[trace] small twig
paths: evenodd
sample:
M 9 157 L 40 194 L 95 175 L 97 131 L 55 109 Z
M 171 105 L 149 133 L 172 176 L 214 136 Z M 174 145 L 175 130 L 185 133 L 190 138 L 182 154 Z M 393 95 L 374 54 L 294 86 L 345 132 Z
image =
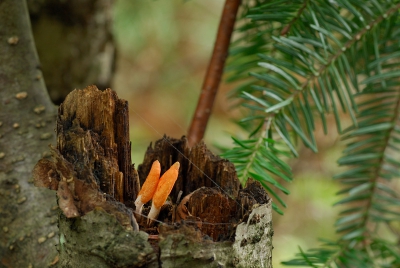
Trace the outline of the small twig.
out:
M 298 11 L 296 15 L 282 30 L 280 34 L 281 36 L 285 36 L 290 30 L 291 26 L 299 19 L 302 13 L 305 9 L 306 8 L 309 1 L 307 0 L 305 0 L 303 4 Z
M 190 148 L 191 147 L 203 138 L 211 112 L 215 98 L 221 79 L 227 55 L 231 37 L 236 19 L 236 16 L 241 0 L 226 0 L 221 18 L 212 56 L 209 63 L 199 99 L 187 136 Z

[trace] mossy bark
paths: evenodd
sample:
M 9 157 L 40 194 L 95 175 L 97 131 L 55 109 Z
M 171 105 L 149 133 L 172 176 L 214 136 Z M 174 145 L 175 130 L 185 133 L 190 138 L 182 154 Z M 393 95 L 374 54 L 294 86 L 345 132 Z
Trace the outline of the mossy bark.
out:
M 120 100 L 112 90 L 100 91 L 92 85 L 83 90 L 74 90 L 60 107 L 57 122 L 57 147 L 52 149 L 52 158 L 42 158 L 35 167 L 34 178 L 36 185 L 56 190 L 60 209 L 59 220 L 60 243 L 58 247 L 61 267 L 78 267 L 84 263 L 87 267 L 271 267 L 272 232 L 271 217 L 271 201 L 259 183 L 251 180 L 243 190 L 239 184 L 232 164 L 212 154 L 202 142 L 191 149 L 187 145 L 187 141 L 184 137 L 178 140 L 165 137 L 155 143 L 154 148 L 150 146 L 143 162 L 139 169 L 142 179 L 147 174 L 150 164 L 155 160 L 159 160 L 164 172 L 175 160 L 182 163 L 177 185 L 168 202 L 162 208 L 156 226 L 149 225 L 145 216 L 150 208 L 146 205 L 142 215 L 137 215 L 138 224 L 133 216 L 134 202 L 139 190 L 137 186 L 139 179 L 134 168 L 130 163 L 130 149 L 126 101 Z M 182 200 L 180 192 L 186 195 Z
M 60 233 L 60 241 L 58 248 L 60 255 L 60 267 L 91 267 L 95 268 L 110 267 L 158 267 L 157 262 L 157 256 L 153 248 L 148 242 L 148 235 L 144 232 L 133 231 L 123 227 L 116 217 L 99 208 L 95 208 L 94 210 L 81 217 L 69 219 L 65 217 L 63 213 L 60 213 L 59 225 Z
M 271 200 L 267 203 L 254 208 L 247 220 L 236 227 L 235 241 L 214 242 L 209 239 L 204 239 L 203 233 L 188 225 L 175 226 L 165 225 L 159 227 L 160 231 L 159 240 L 151 241 L 147 232 L 127 230 L 121 226 L 114 216 L 101 209 L 96 209 L 84 216 L 76 219 L 69 219 L 60 213 L 60 242 L 59 246 L 60 254 L 60 267 L 78 267 L 83 264 L 87 267 L 161 267 L 165 268 L 186 267 L 196 268 L 211 267 L 240 267 L 247 268 L 272 267 L 272 237 Z M 153 247 L 155 241 L 157 246 Z

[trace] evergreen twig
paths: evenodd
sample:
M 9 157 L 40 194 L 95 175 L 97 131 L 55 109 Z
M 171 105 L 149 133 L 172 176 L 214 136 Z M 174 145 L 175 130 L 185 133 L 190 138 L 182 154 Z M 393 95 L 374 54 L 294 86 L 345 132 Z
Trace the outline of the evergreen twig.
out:
M 396 186 L 400 177 L 400 85 L 399 80 L 400 54 L 398 50 L 398 41 L 400 37 L 399 0 L 384 0 L 366 1 L 348 0 L 326 1 L 290 0 L 257 0 L 244 2 L 238 30 L 240 38 L 232 44 L 229 71 L 232 82 L 245 79 L 245 83 L 233 92 L 246 113 L 238 123 L 244 128 L 247 138 L 236 135 L 232 137 L 234 146 L 222 155 L 232 161 L 243 184 L 250 177 L 260 182 L 276 202 L 274 209 L 279 213 L 283 213 L 278 206 L 286 207 L 284 200 L 279 196 L 290 193 L 281 182 L 293 180 L 290 168 L 285 162 L 288 157 L 301 155 L 297 150 L 299 141 L 314 151 L 318 150 L 314 132 L 320 125 L 315 122 L 319 119 L 326 134 L 328 127 L 327 115 L 333 113 L 338 131 L 347 146 L 338 162 L 339 166 L 348 166 L 347 170 L 333 177 L 342 184 L 342 188 L 337 194 L 342 197 L 334 204 L 344 206 L 335 223 L 336 230 L 340 237 L 335 241 L 324 240 L 320 247 L 300 251 L 294 259 L 284 262 L 285 265 L 312 267 L 400 267 L 400 254 L 397 242 L 400 217 L 400 196 Z M 350 115 L 351 125 L 342 129 L 343 112 Z M 266 120 L 272 120 L 269 129 L 266 133 L 263 125 Z

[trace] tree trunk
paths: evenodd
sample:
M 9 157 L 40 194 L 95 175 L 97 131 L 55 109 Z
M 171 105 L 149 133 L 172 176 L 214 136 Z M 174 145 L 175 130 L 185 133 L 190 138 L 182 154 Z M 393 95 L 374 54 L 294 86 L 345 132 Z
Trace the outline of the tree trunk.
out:
M 271 201 L 260 184 L 251 179 L 245 189 L 241 189 L 233 166 L 230 162 L 213 155 L 202 142 L 189 150 L 186 138 L 178 140 L 165 137 L 148 148 L 143 164 L 139 168 L 139 175 L 143 180 L 154 160 L 159 160 L 163 171 L 177 161 L 181 163 L 178 179 L 169 201 L 162 207 L 155 226 L 145 219 L 150 207 L 143 208 L 143 214 L 133 217 L 134 203 L 139 190 L 139 178 L 130 160 L 130 150 L 127 102 L 119 99 L 114 92 L 108 89 L 102 93 L 94 85 L 82 90 L 75 90 L 68 95 L 64 103 L 60 106 L 57 121 L 57 147 L 52 149 L 52 157 L 40 159 L 34 170 L 35 185 L 57 190 L 58 204 L 60 209 L 59 218 L 60 242 L 58 246 L 61 267 L 78 267 L 83 263 L 88 267 L 271 267 L 272 232 L 271 209 Z
M 56 104 L 60 104 L 69 92 L 76 88 L 82 88 L 94 83 L 99 88 L 103 90 L 110 87 L 115 65 L 115 48 L 112 33 L 112 5 L 115 0 L 71 0 L 65 1 L 43 0 L 28 0 L 28 6 L 32 21 L 33 34 L 36 44 L 46 85 L 51 98 Z
M 28 12 L 25 1 L 19 0 L 2 0 L 0 4 L 0 147 L 0 267 L 47 267 L 55 258 L 57 254 L 55 246 L 58 240 L 56 203 L 53 193 L 47 190 L 34 187 L 31 172 L 36 162 L 48 151 L 47 146 L 55 141 L 54 124 L 56 117 L 56 110 L 48 96 L 43 79 L 31 32 Z

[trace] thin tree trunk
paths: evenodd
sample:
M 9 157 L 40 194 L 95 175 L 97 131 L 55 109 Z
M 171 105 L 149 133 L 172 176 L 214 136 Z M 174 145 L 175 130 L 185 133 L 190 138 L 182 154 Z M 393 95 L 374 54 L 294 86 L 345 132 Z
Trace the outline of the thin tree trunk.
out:
M 55 194 L 47 190 L 34 187 L 31 172 L 36 163 L 48 149 L 48 145 L 55 141 L 54 125 L 56 113 L 56 109 L 51 102 L 46 90 L 32 36 L 27 6 L 24 0 L 2 0 L 0 6 L 0 171 L 0 267 L 46 267 L 55 260 L 57 254 L 55 246 L 58 240 L 56 203 Z
M 214 102 L 220 83 L 224 68 L 226 58 L 228 55 L 228 51 L 231 37 L 236 19 L 236 15 L 240 5 L 241 0 L 226 0 L 221 18 L 213 51 L 207 70 L 202 87 L 200 96 L 191 123 L 187 136 L 190 148 L 202 140 L 211 114 Z
M 111 81 L 114 72 L 115 50 L 112 33 L 112 7 L 114 0 L 71 0 L 65 1 L 43 0 L 28 0 L 28 5 L 31 17 L 33 33 L 49 95 L 55 104 L 60 104 L 69 92 L 76 88 L 83 88 L 94 83 L 101 90 L 111 87 Z

